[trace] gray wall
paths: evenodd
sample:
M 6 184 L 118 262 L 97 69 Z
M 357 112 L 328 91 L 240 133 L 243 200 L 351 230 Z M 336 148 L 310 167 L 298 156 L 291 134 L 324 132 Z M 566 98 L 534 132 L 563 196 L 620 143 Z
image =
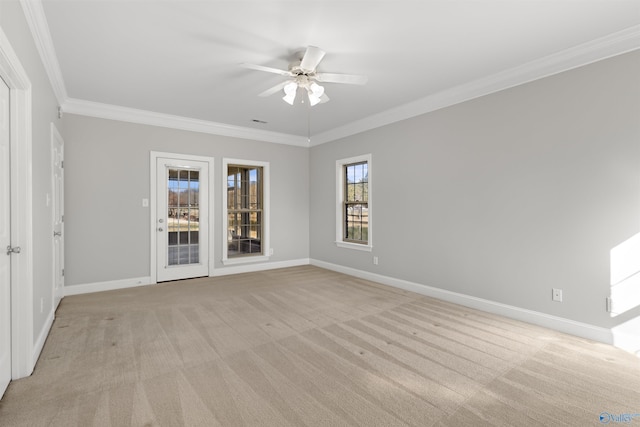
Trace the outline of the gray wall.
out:
M 221 215 L 222 157 L 271 162 L 271 198 L 270 245 L 275 251 L 269 262 L 297 260 L 309 258 L 309 217 L 308 180 L 309 150 L 305 148 L 239 139 L 67 114 L 63 117 L 65 137 L 65 168 L 66 286 L 150 276 L 149 242 L 150 211 L 141 204 L 142 198 L 150 198 L 149 151 L 171 152 L 215 157 L 213 195 L 215 223 L 214 268 L 224 268 L 220 261 L 222 252 Z
M 25 18 L 22 8 L 18 1 L 2 0 L 0 4 L 0 26 L 3 30 L 29 78 L 32 86 L 32 175 L 33 191 L 32 195 L 33 217 L 33 324 L 34 340 L 38 338 L 53 308 L 52 245 L 52 209 L 46 205 L 47 194 L 51 194 L 51 136 L 50 125 L 52 121 L 60 131 L 61 126 L 57 118 L 57 102 Z M 43 309 L 41 312 L 41 299 L 43 303 Z
M 311 258 L 604 327 L 608 327 L 640 314 L 640 308 L 612 320 L 605 310 L 605 299 L 609 294 L 609 250 L 640 231 L 640 51 L 609 59 L 411 119 L 312 148 L 310 172 Z M 373 254 L 335 247 L 335 160 L 367 153 L 373 155 Z M 551 302 L 551 288 L 564 289 L 564 303 Z M 372 265 L 372 255 L 379 256 L 379 265 Z
M 609 294 L 609 249 L 640 232 L 640 52 L 627 54 L 344 139 L 309 149 L 70 115 L 57 123 L 56 101 L 18 1 L 0 1 L 0 24 L 30 77 L 33 87 L 34 339 L 40 332 L 51 309 L 52 293 L 51 210 L 45 205 L 50 188 L 50 122 L 56 123 L 66 142 L 66 286 L 149 276 L 149 209 L 141 207 L 141 198 L 149 198 L 149 150 L 215 156 L 215 268 L 221 268 L 220 168 L 223 156 L 271 162 L 271 244 L 274 262 L 310 258 L 423 284 L 608 328 L 640 314 L 638 308 L 612 320 L 604 310 L 604 300 Z M 335 160 L 372 152 L 374 172 L 374 252 L 369 254 L 335 247 Z M 550 297 L 551 287 L 563 288 L 565 303 L 553 303 Z M 372 265 L 372 255 L 379 256 L 380 265 Z M 40 299 L 45 301 L 44 313 L 40 313 Z

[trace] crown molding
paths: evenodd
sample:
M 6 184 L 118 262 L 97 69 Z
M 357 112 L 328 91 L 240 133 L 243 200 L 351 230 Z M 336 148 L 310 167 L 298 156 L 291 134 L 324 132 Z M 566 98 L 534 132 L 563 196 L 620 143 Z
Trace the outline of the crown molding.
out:
M 486 77 L 439 92 L 410 103 L 399 106 L 348 124 L 312 136 L 310 145 L 314 146 L 336 140 L 430 112 L 536 80 L 635 50 L 640 49 L 640 24 L 603 37 Z
M 164 127 L 217 135 L 249 139 L 305 147 L 309 146 L 308 138 L 302 136 L 259 130 L 178 116 L 170 115 L 70 98 L 68 97 L 61 70 L 57 57 L 44 10 L 42 0 L 20 0 L 24 14 L 55 95 L 64 112 L 95 117 Z
M 309 146 L 307 137 L 254 129 L 179 116 L 172 115 L 95 102 L 69 98 L 62 105 L 62 110 L 66 113 L 75 114 L 93 117 L 183 130 L 232 137 L 305 147 Z
M 183 117 L 69 98 L 65 86 L 41 0 L 20 0 L 28 24 L 57 99 L 65 112 L 96 117 L 198 132 L 306 147 L 319 145 L 437 110 L 486 95 L 635 50 L 640 49 L 640 24 L 495 74 L 439 92 L 417 100 L 312 136 L 310 141 L 302 136 L 266 131 Z
M 67 98 L 67 93 L 63 78 L 46 18 L 41 0 L 20 0 L 26 20 L 32 34 L 37 49 L 41 58 L 43 65 L 51 83 L 54 94 L 61 105 Z

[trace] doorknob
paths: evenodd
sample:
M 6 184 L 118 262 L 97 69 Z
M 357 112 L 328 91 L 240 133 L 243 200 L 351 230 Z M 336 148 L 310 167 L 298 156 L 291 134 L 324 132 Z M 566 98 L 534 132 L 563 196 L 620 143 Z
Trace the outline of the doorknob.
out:
M 159 232 L 162 232 L 163 230 L 162 226 L 161 228 L 160 226 L 158 229 Z
M 58 232 L 54 231 L 53 235 L 56 236 L 61 236 L 62 234 L 62 232 L 60 231 Z

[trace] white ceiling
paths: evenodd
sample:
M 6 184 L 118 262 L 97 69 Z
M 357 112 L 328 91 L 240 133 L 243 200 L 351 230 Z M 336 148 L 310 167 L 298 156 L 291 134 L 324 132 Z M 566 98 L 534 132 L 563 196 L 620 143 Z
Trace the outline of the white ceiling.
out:
M 308 134 L 322 142 L 490 92 L 640 47 L 640 0 L 446 0 L 332 1 L 326 0 L 256 1 L 177 1 L 27 0 L 25 9 L 46 63 L 64 109 L 73 112 L 122 111 L 204 125 L 211 124 L 213 129 L 269 140 L 280 137 L 290 142 L 305 141 Z M 316 45 L 327 52 L 317 71 L 368 75 L 367 86 L 324 84 L 331 101 L 311 108 L 306 104 L 287 105 L 279 93 L 264 99 L 256 95 L 282 81 L 282 76 L 241 68 L 240 62 L 286 69 L 296 53 L 309 45 Z M 160 116 L 126 109 L 140 110 L 169 116 Z M 264 124 L 253 123 L 253 118 L 268 122 Z

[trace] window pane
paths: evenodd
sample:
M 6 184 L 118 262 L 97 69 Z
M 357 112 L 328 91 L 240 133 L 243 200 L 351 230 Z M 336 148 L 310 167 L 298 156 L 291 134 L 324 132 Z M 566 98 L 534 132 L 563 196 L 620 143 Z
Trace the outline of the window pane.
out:
M 188 183 L 189 171 L 187 170 L 180 170 L 178 176 L 178 185 L 181 190 L 187 189 L 188 187 Z
M 227 173 L 227 230 L 227 256 L 231 258 L 235 256 L 263 254 L 261 242 L 262 236 L 262 167 L 234 165 L 229 165 Z
M 368 191 L 368 162 L 359 162 L 361 163 L 348 164 L 344 166 L 345 173 L 344 216 L 344 240 L 353 241 L 360 243 L 367 243 L 368 239 L 368 207 L 367 203 L 369 198 Z
M 199 263 L 199 245 L 195 244 L 193 244 L 189 246 L 190 253 L 189 254 L 189 262 L 193 264 L 194 263 Z
M 179 232 L 178 235 L 179 244 L 182 245 L 187 245 L 189 242 L 188 237 L 188 233 L 186 232 Z
M 347 185 L 346 192 L 347 196 L 346 201 L 351 202 L 355 201 L 356 199 L 355 183 L 348 183 Z
M 368 205 L 364 204 L 345 204 L 345 226 L 344 230 L 345 234 L 344 236 L 345 240 L 363 242 L 367 242 L 368 238 Z

